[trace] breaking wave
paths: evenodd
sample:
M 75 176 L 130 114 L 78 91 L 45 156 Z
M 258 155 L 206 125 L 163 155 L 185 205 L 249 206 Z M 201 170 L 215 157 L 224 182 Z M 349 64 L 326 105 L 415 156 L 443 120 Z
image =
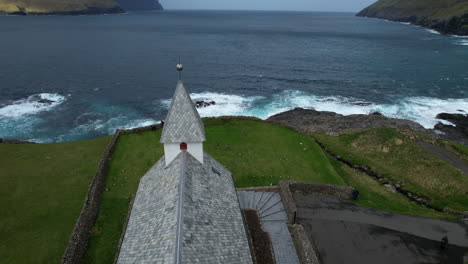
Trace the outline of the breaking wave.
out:
M 26 98 L 15 101 L 7 105 L 0 108 L 0 116 L 10 118 L 17 118 L 26 115 L 36 114 L 40 112 L 49 111 L 66 101 L 66 97 L 55 93 L 43 93 L 39 94 L 32 95 Z
M 343 115 L 362 114 L 369 114 L 374 112 L 378 112 L 388 117 L 406 119 L 414 121 L 429 129 L 439 122 L 449 123 L 442 120 L 436 119 L 436 115 L 443 112 L 448 113 L 468 113 L 468 98 L 462 99 L 442 99 L 426 97 L 409 97 L 400 99 L 390 104 L 380 104 L 354 98 L 335 96 L 318 96 L 300 91 L 284 91 L 269 98 L 257 96 L 255 97 L 245 97 L 238 95 L 232 95 L 221 93 L 196 93 L 190 94 L 193 100 L 213 101 L 217 104 L 197 109 L 202 117 L 208 117 L 230 115 L 236 115 L 253 116 L 264 119 L 276 114 L 299 107 L 313 109 L 320 111 L 326 111 L 335 112 Z M 166 109 L 170 105 L 170 100 L 163 100 L 162 104 Z

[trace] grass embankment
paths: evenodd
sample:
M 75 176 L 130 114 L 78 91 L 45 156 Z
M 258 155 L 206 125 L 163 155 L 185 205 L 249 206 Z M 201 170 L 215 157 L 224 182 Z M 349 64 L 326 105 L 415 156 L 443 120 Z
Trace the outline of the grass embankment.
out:
M 20 145 L 0 144 L 0 262 L 9 264 L 40 263 L 59 263 L 85 199 L 89 185 L 95 173 L 99 159 L 110 137 L 66 143 L 50 144 L 34 144 Z
M 54 13 L 63 13 L 84 12 L 95 9 L 120 9 L 118 4 L 113 0 L 0 0 L 0 12 L 9 13 L 41 14 Z
M 384 176 L 393 182 L 402 181 L 404 189 L 429 198 L 432 204 L 438 207 L 442 208 L 446 207 L 460 211 L 464 211 L 468 210 L 468 175 L 464 174 L 459 170 L 451 166 L 432 154 L 422 149 L 413 141 L 405 137 L 397 129 L 384 128 L 380 128 L 367 131 L 347 134 L 337 137 L 322 135 L 314 135 L 317 139 L 333 152 L 338 155 L 356 165 L 366 165 L 371 166 L 372 170 Z
M 207 139 L 204 149 L 232 172 L 237 187 L 245 187 L 273 185 L 282 180 L 311 181 L 353 186 L 361 192 L 357 204 L 394 212 L 431 217 L 450 218 L 449 215 L 430 210 L 407 200 L 404 196 L 393 193 L 366 175 L 361 174 L 341 164 L 324 153 L 321 149 L 309 136 L 297 133 L 292 130 L 260 121 L 232 119 L 225 120 L 219 119 L 205 119 Z M 84 263 L 113 263 L 119 240 L 125 223 L 131 198 L 136 192 L 139 180 L 146 172 L 163 154 L 162 146 L 159 142 L 161 130 L 133 134 L 123 135 L 119 141 L 112 161 L 107 183 L 108 192 L 104 194 L 99 218 Z

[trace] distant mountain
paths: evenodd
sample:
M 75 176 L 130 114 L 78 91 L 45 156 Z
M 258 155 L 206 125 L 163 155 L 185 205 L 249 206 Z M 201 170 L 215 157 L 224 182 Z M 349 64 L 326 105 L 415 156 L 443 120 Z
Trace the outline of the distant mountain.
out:
M 410 22 L 414 24 L 430 28 L 445 34 L 468 35 L 468 0 L 380 0 L 366 8 L 357 14 L 357 16 L 379 18 L 402 22 Z
M 49 15 L 53 14 L 64 15 L 97 14 L 118 13 L 126 12 L 119 6 L 119 4 L 113 0 L 0 0 L 0 14 L 30 15 Z
M 120 5 L 123 9 L 128 10 L 163 10 L 162 6 L 159 2 L 159 0 L 116 0 Z

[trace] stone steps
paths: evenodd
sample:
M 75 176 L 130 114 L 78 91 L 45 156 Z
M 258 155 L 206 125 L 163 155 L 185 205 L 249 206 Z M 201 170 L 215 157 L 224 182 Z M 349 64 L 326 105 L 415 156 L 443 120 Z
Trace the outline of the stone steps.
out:
M 287 225 L 287 216 L 279 194 L 275 192 L 238 191 L 239 202 L 242 209 L 255 209 L 258 213 L 262 227 L 269 235 L 271 239 L 275 257 L 276 264 L 299 264 L 299 259 L 297 256 Z

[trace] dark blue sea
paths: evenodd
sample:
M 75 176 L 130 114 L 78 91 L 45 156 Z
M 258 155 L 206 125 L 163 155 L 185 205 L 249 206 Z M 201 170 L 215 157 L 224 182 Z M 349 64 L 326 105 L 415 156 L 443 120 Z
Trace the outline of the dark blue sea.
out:
M 180 58 L 185 67 L 182 76 L 194 99 L 216 101 L 216 105 L 200 109 L 201 116 L 238 115 L 249 115 L 263 118 L 296 107 L 303 107 L 335 112 L 347 115 L 380 112 L 386 116 L 411 119 L 430 129 L 438 121 L 434 118 L 439 112 L 468 113 L 468 38 L 442 35 L 420 27 L 381 20 L 356 17 L 350 13 L 217 11 L 164 11 L 97 16 L 0 16 L 0 138 L 11 138 L 41 142 L 70 141 L 112 134 L 116 129 L 142 126 L 152 124 L 164 118 L 177 81 L 175 66 Z

